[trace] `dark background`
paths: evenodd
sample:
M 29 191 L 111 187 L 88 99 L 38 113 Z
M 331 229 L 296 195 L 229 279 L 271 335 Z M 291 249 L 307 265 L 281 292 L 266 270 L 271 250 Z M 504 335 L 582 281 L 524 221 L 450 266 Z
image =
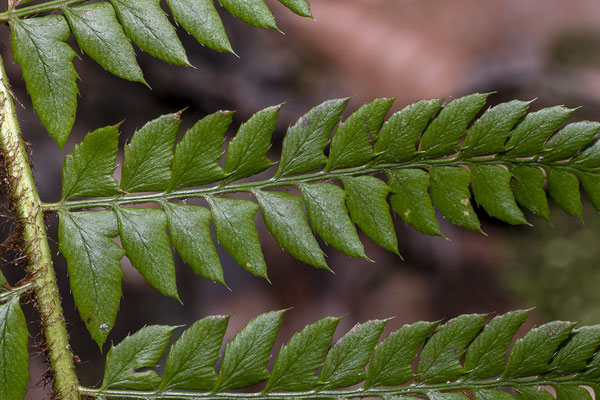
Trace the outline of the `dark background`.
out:
M 236 126 L 259 109 L 285 101 L 271 157 L 276 160 L 284 130 L 311 107 L 326 99 L 352 95 L 350 110 L 375 97 L 397 97 L 394 110 L 429 96 L 454 98 L 471 92 L 497 91 L 489 98 L 492 104 L 515 98 L 526 100 L 537 98 L 532 109 L 553 105 L 582 106 L 569 121 L 600 118 L 600 4 L 595 0 L 506 0 L 501 2 L 410 0 L 313 0 L 314 20 L 298 18 L 273 1 L 268 1 L 284 34 L 249 27 L 225 12 L 221 13 L 237 57 L 206 49 L 181 30 L 180 35 L 194 69 L 168 65 L 140 51 L 138 60 L 152 89 L 116 78 L 84 55 L 74 63 L 81 78 L 78 118 L 64 153 L 70 153 L 86 132 L 121 121 L 122 143 L 148 120 L 189 106 L 183 117 L 182 132 L 200 118 L 219 109 L 237 110 L 234 120 Z M 159 294 L 147 284 L 125 258 L 122 262 L 126 277 L 123 283 L 124 297 L 115 326 L 104 349 L 147 324 L 189 324 L 205 315 L 234 313 L 226 338 L 231 338 L 251 317 L 270 310 L 293 307 L 286 315 L 276 349 L 296 331 L 325 315 L 344 315 L 337 337 L 358 321 L 394 316 L 387 331 L 417 320 L 438 320 L 469 312 L 503 312 L 515 308 L 535 307 L 527 327 L 553 319 L 579 320 L 587 324 L 600 323 L 599 259 L 600 217 L 585 200 L 584 223 L 554 207 L 551 211 L 552 225 L 528 214 L 532 227 L 511 227 L 494 221 L 478 210 L 486 235 L 460 229 L 440 218 L 442 231 L 450 240 L 426 236 L 396 220 L 400 251 L 404 260 L 382 250 L 362 234 L 368 256 L 376 262 L 350 259 L 331 247 L 323 247 L 336 275 L 301 264 L 282 251 L 265 229 L 262 219 L 256 218 L 272 285 L 240 268 L 219 246 L 226 279 L 231 291 L 195 275 L 176 256 L 178 285 L 183 305 Z M 18 66 L 11 59 L 8 28 L 2 27 L 1 49 L 15 94 L 24 107 L 18 110 L 25 138 L 33 145 L 33 162 L 42 200 L 50 202 L 60 198 L 60 172 L 64 155 L 42 128 L 31 107 Z M 85 385 L 94 385 L 102 379 L 103 356 L 81 322 L 70 295 L 64 257 L 58 253 L 56 216 L 47 219 L 74 353 L 82 360 L 77 369 Z M 32 359 L 29 399 L 43 398 L 48 389 L 41 378 L 47 368 L 40 356 Z M 39 324 L 31 306 L 26 306 L 33 347 L 39 340 Z M 6 267 L 12 283 L 21 275 L 16 268 Z

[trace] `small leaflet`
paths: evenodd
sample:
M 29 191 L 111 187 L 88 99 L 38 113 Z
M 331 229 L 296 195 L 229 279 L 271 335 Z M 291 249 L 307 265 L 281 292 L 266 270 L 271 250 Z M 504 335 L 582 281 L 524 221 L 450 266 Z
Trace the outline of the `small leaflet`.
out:
M 233 53 L 232 49 L 222 22 L 212 0 L 167 0 L 167 3 L 173 15 L 174 21 L 195 37 L 198 42 L 218 51 Z
M 497 316 L 491 320 L 469 346 L 466 353 L 464 364 L 464 368 L 469 379 L 480 379 L 491 378 L 499 375 L 504 371 L 506 354 L 514 336 L 529 314 L 529 310 L 518 310 Z
M 196 322 L 182 334 L 180 338 L 174 343 L 170 350 L 166 361 L 164 374 L 159 389 L 161 391 L 176 389 L 199 390 L 211 390 L 218 379 L 214 367 L 219 357 L 219 350 L 222 344 L 230 316 L 225 316 L 215 316 L 207 317 Z
M 548 192 L 551 198 L 567 213 L 582 219 L 582 205 L 579 185 L 579 181 L 575 175 L 564 169 L 556 167 L 546 168 L 546 172 L 548 185 Z
M 547 372 L 549 368 L 548 362 L 550 361 L 559 345 L 568 338 L 576 323 L 561 321 L 555 321 L 543 325 L 530 331 L 522 338 L 516 341 L 510 352 L 506 368 L 501 378 L 510 379 L 520 377 L 525 377 L 538 375 Z
M 510 184 L 512 177 L 511 173 L 499 165 L 471 165 L 472 189 L 476 202 L 485 209 L 490 215 L 510 224 L 528 224 L 516 202 Z
M 368 375 L 364 387 L 366 388 L 382 386 L 398 386 L 404 384 L 414 377 L 412 363 L 416 356 L 418 351 L 435 326 L 439 322 L 417 322 L 410 325 L 404 325 L 398 330 L 392 333 L 375 348 L 369 367 Z
M 356 229 L 349 216 L 346 206 L 346 194 L 344 190 L 330 183 L 318 183 L 314 184 L 303 184 L 299 185 L 305 203 L 308 216 L 312 227 L 326 243 L 330 244 L 341 251 L 349 257 L 358 257 L 367 259 L 363 246 L 358 236 Z
M 545 143 L 544 148 L 543 161 L 548 162 L 568 159 L 576 155 L 585 146 L 592 141 L 600 129 L 600 123 L 596 122 L 583 121 L 574 123 L 568 125 L 554 135 Z
M 221 180 L 225 175 L 219 164 L 222 153 L 222 149 L 225 134 L 232 121 L 233 111 L 218 111 L 209 115 L 198 121 L 193 127 L 188 130 L 181 141 L 177 144 L 173 160 L 170 188 L 175 189 L 186 187 L 203 185 Z
M 527 157 L 535 155 L 541 152 L 544 144 L 548 138 L 558 127 L 564 123 L 574 110 L 561 106 L 556 106 L 543 109 L 539 111 L 527 114 L 525 117 L 513 131 L 505 146 L 507 157 Z
M 293 336 L 288 343 L 281 348 L 274 365 L 271 376 L 264 390 L 265 392 L 276 391 L 301 391 L 310 390 L 317 386 L 318 380 L 316 373 L 317 369 L 321 366 L 323 358 L 330 346 L 336 328 L 341 318 L 327 317 L 323 319 L 305 327 Z
M 391 188 L 390 203 L 394 212 L 401 217 L 404 222 L 411 225 L 416 229 L 426 234 L 433 236 L 442 236 L 432 203 L 428 191 L 430 184 L 430 177 L 427 172 L 419 169 L 400 169 L 386 171 L 390 188 Z
M 15 296 L 5 303 L 0 305 L 0 355 L 0 371 L 4 371 L 0 376 L 0 391 L 4 400 L 24 400 L 27 389 L 27 383 L 29 380 L 29 360 L 28 343 L 29 333 L 27 327 L 27 323 L 19 303 L 19 296 Z
M 459 361 L 463 354 L 465 348 L 478 334 L 485 324 L 485 315 L 479 314 L 465 314 L 454 318 L 437 328 L 433 335 L 425 344 L 421 352 L 418 367 L 418 378 L 419 382 L 433 383 L 439 383 L 456 379 L 465 372 Z
M 269 231 L 282 247 L 298 260 L 318 268 L 323 268 L 328 269 L 323 253 L 318 244 L 311 230 L 302 207 L 303 203 L 300 197 L 286 193 L 266 191 L 255 191 L 254 193 L 260 206 L 266 226 Z
M 169 243 L 169 239 L 166 234 L 167 222 L 165 214 L 162 210 L 154 209 L 125 208 L 115 207 L 118 222 L 120 239 L 127 256 L 133 265 L 147 281 L 161 293 L 179 300 L 175 277 L 175 268 Z
M 347 196 L 347 205 L 352 219 L 361 229 L 364 233 L 382 247 L 399 255 L 396 235 L 387 199 L 390 189 L 384 182 L 377 178 L 370 176 L 360 176 L 356 177 L 347 177 L 342 179 Z
M 376 140 L 384 119 L 394 100 L 382 98 L 376 99 L 369 103 L 362 106 L 347 119 L 341 123 L 336 130 L 332 138 L 328 161 L 325 170 L 327 171 L 363 165 L 376 156 L 371 143 Z
M 59 248 L 67 261 L 67 267 L 70 279 L 70 286 L 74 301 L 80 315 L 92 337 L 101 348 L 114 325 L 119 308 L 122 295 L 121 281 L 124 276 L 119 262 L 125 253 L 111 238 L 118 236 L 118 224 L 114 212 L 110 210 L 103 211 L 65 212 L 59 212 Z
M 518 166 L 510 170 L 513 177 L 511 181 L 511 188 L 517 202 L 532 213 L 549 221 L 549 209 L 546 191 L 544 189 L 544 184 L 546 177 L 540 168 L 527 166 Z
M 435 114 L 440 110 L 443 99 L 433 99 L 429 100 L 423 100 L 408 106 L 392 115 L 383 125 L 380 131 L 375 147 L 375 152 L 379 155 L 376 160 L 377 163 L 392 163 L 408 161 L 417 155 L 416 148 L 416 143 L 423 132 Z
M 116 167 L 116 156 L 118 149 L 118 142 L 119 134 L 117 126 L 108 126 L 88 133 L 80 144 L 76 145 L 72 153 L 66 156 L 62 170 L 62 199 L 67 200 L 74 197 L 110 196 L 119 193 L 120 189 L 117 182 L 112 175 Z
M 259 315 L 253 319 L 227 344 L 224 354 L 218 379 L 212 391 L 216 392 L 249 386 L 268 379 L 270 375 L 265 365 L 270 357 L 270 352 L 279 330 L 283 313 L 287 310 L 278 310 Z
M 210 224 L 212 217 L 210 210 L 204 207 L 189 205 L 169 203 L 163 203 L 163 207 L 166 213 L 170 237 L 173 245 L 185 263 L 191 266 L 195 272 L 212 281 L 220 283 L 226 286 L 220 261 L 216 248 L 212 240 L 210 228 Z
M 167 16 L 160 6 L 160 0 L 109 0 L 114 7 L 128 37 L 138 46 L 149 54 L 166 62 L 176 65 L 190 66 L 185 50 L 178 38 L 175 29 L 168 20 Z
M 471 193 L 469 190 L 469 184 L 471 180 L 470 172 L 464 168 L 460 167 L 430 167 L 431 185 L 431 195 L 434 205 L 442 214 L 445 217 L 453 223 L 468 229 L 477 231 L 481 231 L 479 220 L 471 205 Z
M 319 380 L 323 384 L 322 389 L 336 388 L 350 386 L 358 383 L 362 381 L 367 377 L 364 369 L 369 360 L 377 342 L 388 320 L 372 320 L 361 324 L 357 324 L 336 343 L 329 351 L 324 361 Z
M 117 19 L 114 7 L 105 1 L 76 7 L 65 7 L 61 8 L 70 25 L 78 44 L 81 49 L 104 68 L 115 75 L 121 78 L 146 84 L 141 70 L 136 60 L 135 52 L 121 25 Z
M 423 134 L 420 141 L 419 150 L 423 152 L 423 157 L 432 158 L 450 155 L 456 153 L 460 146 L 460 140 L 465 133 L 468 126 L 485 104 L 489 93 L 475 93 L 452 101 L 442 108 L 440 112 L 435 119 L 433 119 Z
M 263 0 L 247 0 L 243 1 L 233 0 L 217 0 L 222 5 L 232 14 L 238 17 L 243 21 L 248 24 L 256 27 L 278 29 L 274 18 L 269 9 Z
M 43 17 L 23 19 L 11 18 L 9 23 L 11 28 L 11 42 L 15 61 L 20 65 L 27 89 L 31 97 L 34 108 L 44 126 L 50 135 L 62 150 L 69 136 L 75 120 L 78 90 L 76 83 L 78 76 L 72 64 L 72 59 L 76 54 L 66 42 L 70 35 L 71 31 L 66 20 L 62 15 L 55 14 Z
M 341 114 L 347 106 L 349 98 L 343 98 L 326 101 L 315 107 L 299 119 L 293 126 L 288 129 L 283 141 L 281 161 L 274 178 L 311 171 L 322 167 L 328 161 L 323 152 L 328 143 L 329 136 L 335 125 L 339 122 Z
M 260 244 L 256 227 L 254 223 L 254 217 L 258 209 L 258 205 L 252 201 L 224 198 L 215 198 L 209 197 L 208 200 L 211 208 L 217 240 L 222 244 L 226 251 L 232 255 L 238 264 L 256 276 L 262 277 L 268 280 L 267 273 L 267 269 Z
M 225 172 L 227 176 L 226 182 L 234 181 L 246 177 L 254 175 L 265 170 L 275 164 L 265 156 L 271 148 L 271 139 L 277 125 L 277 121 L 281 105 L 278 105 L 267 108 L 256 113 L 247 121 L 241 125 L 235 137 L 229 142 L 225 159 Z
M 133 335 L 127 337 L 116 346 L 111 346 L 106 358 L 106 362 L 103 382 L 100 390 L 114 387 L 141 390 L 150 390 L 159 385 L 161 379 L 154 370 L 135 372 L 138 368 L 154 368 L 168 346 L 172 333 L 177 327 L 160 325 L 154 325 L 142 328 Z
M 472 124 L 467 133 L 461 149 L 461 154 L 465 157 L 473 157 L 484 156 L 497 153 L 503 151 L 505 142 L 512 130 L 526 113 L 531 102 L 514 100 L 509 102 L 503 103 L 489 109 L 478 119 Z
M 173 150 L 175 139 L 180 123 L 180 112 L 161 116 L 147 123 L 133 135 L 131 142 L 124 148 L 124 161 L 122 170 L 121 187 L 125 192 L 164 190 L 169 186 L 171 178 L 171 162 L 173 158 Z

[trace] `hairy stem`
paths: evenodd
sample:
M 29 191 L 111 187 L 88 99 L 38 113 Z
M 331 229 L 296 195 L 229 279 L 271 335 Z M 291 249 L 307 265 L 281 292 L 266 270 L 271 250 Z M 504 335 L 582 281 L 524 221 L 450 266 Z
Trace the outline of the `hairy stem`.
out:
M 108 208 L 118 206 L 185 199 L 220 195 L 229 193 L 246 192 L 252 192 L 253 190 L 296 185 L 300 183 L 306 183 L 340 178 L 350 176 L 379 173 L 390 169 L 425 168 L 436 166 L 456 166 L 463 165 L 468 167 L 475 164 L 514 165 L 525 165 L 537 167 L 551 166 L 563 168 L 571 172 L 580 171 L 590 172 L 595 170 L 584 168 L 576 168 L 562 162 L 550 162 L 544 163 L 531 159 L 506 159 L 501 156 L 488 158 L 463 159 L 459 157 L 442 159 L 417 159 L 406 162 L 393 164 L 383 164 L 362 166 L 342 169 L 328 172 L 324 171 L 293 176 L 274 178 L 258 181 L 253 181 L 241 183 L 177 190 L 169 192 L 158 192 L 146 194 L 117 195 L 105 198 L 65 201 L 53 203 L 43 203 L 42 206 L 45 212 L 53 212 L 61 210 L 72 210 L 96 207 L 104 207 Z
M 28 270 L 41 320 L 49 358 L 54 378 L 54 384 L 57 398 L 63 400 L 79 399 L 77 378 L 71 353 L 57 285 L 45 228 L 43 211 L 30 166 L 27 152 L 22 138 L 8 81 L 1 57 L 0 60 L 0 143 L 5 162 L 12 198 L 25 244 L 25 250 L 28 260 Z
M 118 389 L 110 390 L 103 390 L 80 387 L 81 394 L 95 398 L 112 397 L 125 399 L 164 400 L 170 399 L 207 400 L 239 400 L 243 399 L 268 400 L 303 400 L 326 399 L 378 398 L 393 398 L 397 396 L 424 394 L 434 391 L 469 391 L 481 389 L 493 389 L 501 387 L 508 387 L 516 389 L 527 387 L 550 386 L 558 384 L 566 384 L 578 386 L 588 386 L 597 384 L 597 382 L 578 379 L 576 377 L 568 378 L 547 379 L 542 377 L 511 380 L 462 381 L 438 384 L 414 384 L 406 386 L 391 388 L 379 388 L 339 390 L 314 390 L 303 392 L 244 393 L 240 392 L 234 393 L 226 393 L 170 391 L 165 392 L 125 390 Z

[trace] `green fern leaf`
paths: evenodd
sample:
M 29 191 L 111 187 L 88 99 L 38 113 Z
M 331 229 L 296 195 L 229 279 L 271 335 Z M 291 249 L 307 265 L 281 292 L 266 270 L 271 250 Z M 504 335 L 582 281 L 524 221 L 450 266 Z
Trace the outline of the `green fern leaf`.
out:
M 253 175 L 263 171 L 274 164 L 266 156 L 271 146 L 271 137 L 276 127 L 280 106 L 274 106 L 263 110 L 252 116 L 248 121 L 241 125 L 236 136 L 229 142 L 225 159 L 225 172 L 228 176 L 225 182 L 233 181 Z
M 207 198 L 211 207 L 216 235 L 217 239 L 223 246 L 234 258 L 238 264 L 256 276 L 262 277 L 268 280 L 267 273 L 267 269 L 259 241 L 258 235 L 254 221 L 254 217 L 258 209 L 258 205 L 250 201 L 244 200 L 221 198 Z
M 315 267 L 328 269 L 324 256 L 308 224 L 302 207 L 303 203 L 301 198 L 287 193 L 260 191 L 254 192 L 260 206 L 267 228 L 281 246 L 297 259 Z
M 167 0 L 167 4 L 172 12 L 175 22 L 181 26 L 195 37 L 197 41 L 215 50 L 220 51 L 233 53 L 233 51 L 222 22 L 212 0 Z
M 170 189 L 176 189 L 188 186 L 197 186 L 215 182 L 224 178 L 225 174 L 219 165 L 219 161 L 222 155 L 222 148 L 224 141 L 224 136 L 232 120 L 233 113 L 229 111 L 219 111 L 203 118 L 187 131 L 183 138 L 176 146 L 173 162 Z
M 136 60 L 135 52 L 117 18 L 113 6 L 105 2 L 101 2 L 75 7 L 66 7 L 62 9 L 80 48 L 104 68 L 115 75 L 121 78 L 146 84 L 141 70 Z
M 5 400 L 22 400 L 25 396 L 29 379 L 29 353 L 27 348 L 29 335 L 25 318 L 19 303 L 19 296 L 15 296 L 5 303 L 0 305 L 0 353 L 3 357 L 0 357 L 0 392 Z
M 320 376 L 320 381 L 324 388 L 336 388 L 353 385 L 360 382 L 365 379 L 366 375 L 364 369 L 369 360 L 377 342 L 388 320 L 373 320 L 355 326 L 334 345 L 326 356 Z
M 576 176 L 566 170 L 555 168 L 548 168 L 546 171 L 548 186 L 548 192 L 552 199 L 566 212 L 581 219 L 582 217 L 582 205 L 579 187 L 579 182 Z
M 21 66 L 24 79 L 35 109 L 42 123 L 50 135 L 62 150 L 75 121 L 78 89 L 76 83 L 78 76 L 72 64 L 72 59 L 76 55 L 69 45 L 65 43 L 70 35 L 70 30 L 67 22 L 62 15 L 52 15 L 44 17 L 21 20 L 14 18 L 10 20 L 12 48 L 16 62 Z
M 544 183 L 546 177 L 540 168 L 527 166 L 518 166 L 510 170 L 514 178 L 511 182 L 511 186 L 516 200 L 520 205 L 528 210 L 532 213 L 549 221 L 549 208 L 545 190 L 544 189 Z
M 276 390 L 301 391 L 313 389 L 318 383 L 316 372 L 321 365 L 323 358 L 331 343 L 334 332 L 341 318 L 327 317 L 323 319 L 305 327 L 301 332 L 295 334 L 286 345 L 282 347 L 273 367 L 273 370 L 264 392 L 270 392 Z
M 121 281 L 123 277 L 120 262 L 125 253 L 111 238 L 118 236 L 118 224 L 115 214 L 111 211 L 91 211 L 76 213 L 60 212 L 59 237 L 60 250 L 67 260 L 67 266 L 70 278 L 71 292 L 80 315 L 92 337 L 101 348 L 114 325 L 119 308 L 122 295 L 121 286 Z
M 257 27 L 266 28 L 278 29 L 274 18 L 269 9 L 263 0 L 246 0 L 241 2 L 233 0 L 218 0 L 220 4 L 224 6 L 230 13 L 238 17 L 246 23 Z
M 270 375 L 265 365 L 270 356 L 270 352 L 277 335 L 283 314 L 286 310 L 281 310 L 263 314 L 251 320 L 245 328 L 240 331 L 226 347 L 221 368 L 214 391 L 219 391 L 248 386 L 268 379 Z
M 81 144 L 75 146 L 73 153 L 65 158 L 62 173 L 62 199 L 66 200 L 73 197 L 94 196 L 108 196 L 119 193 L 119 185 L 113 176 L 118 148 L 118 140 L 119 134 L 117 125 L 99 129 L 86 135 Z
M 585 121 L 571 124 L 570 124 L 552 136 L 544 145 L 544 151 L 543 160 L 548 161 L 558 161 L 568 159 L 575 156 L 584 146 L 591 142 L 600 130 L 600 124 L 594 122 Z
M 167 16 L 161 8 L 160 4 L 160 0 L 110 0 L 116 11 L 127 35 L 136 45 L 151 55 L 171 64 L 187 66 L 191 66 L 187 58 L 185 50 L 178 38 L 175 30 L 168 20 Z
M 209 209 L 198 206 L 167 203 L 163 203 L 163 208 L 166 213 L 170 237 L 173 245 L 181 257 L 195 272 L 212 281 L 220 283 L 226 287 L 219 257 L 211 236 L 210 225 L 212 215 Z
M 152 209 L 115 208 L 118 221 L 120 239 L 127 255 L 133 265 L 148 282 L 163 294 L 179 300 L 175 279 L 175 269 L 169 244 L 169 239 L 166 234 L 167 224 L 166 215 L 160 210 Z
M 138 372 L 134 370 L 146 367 L 154 367 L 165 351 L 169 343 L 173 330 L 177 328 L 172 326 L 160 326 L 156 325 L 143 328 L 134 335 L 129 336 L 116 346 L 111 347 L 107 355 L 103 382 L 100 390 L 114 387 L 127 388 L 141 390 L 154 389 L 160 382 L 160 378 L 155 371 L 149 370 Z
M 312 17 L 309 1 L 305 0 L 279 0 L 279 2 L 295 13 L 301 16 L 308 17 Z
M 171 180 L 171 162 L 173 158 L 173 148 L 177 131 L 181 122 L 179 113 L 164 115 L 146 124 L 138 131 L 134 135 L 131 141 L 125 148 L 121 184 L 121 188 L 127 192 L 147 190 L 160 190 L 168 186 Z
M 397 239 L 388 204 L 386 199 L 391 189 L 382 181 L 372 176 L 361 176 L 363 177 L 344 178 L 342 179 L 347 195 L 347 203 L 351 218 L 361 229 L 364 233 L 382 247 L 399 255 L 397 244 Z
M 326 243 L 330 244 L 341 251 L 349 257 L 358 257 L 368 259 L 364 252 L 364 248 L 358 236 L 356 229 L 349 216 L 346 206 L 346 195 L 345 191 L 334 185 L 327 183 L 319 183 L 311 185 L 303 184 L 299 186 L 305 203 L 308 216 L 312 227 Z
M 471 173 L 462 167 L 435 167 L 430 169 L 431 181 L 431 197 L 436 208 L 450 221 L 458 225 L 468 229 L 479 231 L 481 230 L 479 221 L 472 207 L 470 197 L 469 184 L 471 180 Z
M 182 334 L 180 338 L 172 346 L 166 361 L 164 375 L 158 390 L 162 391 L 180 388 L 196 390 L 211 390 L 217 380 L 217 375 L 213 367 L 219 357 L 219 353 L 229 320 L 229 316 L 216 316 L 205 318 L 196 322 Z

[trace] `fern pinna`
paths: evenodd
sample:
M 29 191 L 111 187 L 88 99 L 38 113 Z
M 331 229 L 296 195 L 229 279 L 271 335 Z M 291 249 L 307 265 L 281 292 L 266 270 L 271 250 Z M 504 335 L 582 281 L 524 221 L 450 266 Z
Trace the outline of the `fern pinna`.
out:
M 161 116 L 138 130 L 125 148 L 120 183 L 113 178 L 119 135 L 117 125 L 89 133 L 63 164 L 63 197 L 60 202 L 43 204 L 44 211 L 58 211 L 60 218 L 59 237 L 60 249 L 67 261 L 75 303 L 94 340 L 102 346 L 115 321 L 121 295 L 121 259 L 125 254 L 146 280 L 164 295 L 178 298 L 170 241 L 187 264 L 207 279 L 226 284 L 209 227 L 212 221 L 217 239 L 242 267 L 254 275 L 269 279 L 254 221 L 259 207 L 267 228 L 280 245 L 298 260 L 318 268 L 329 268 L 312 230 L 326 242 L 351 257 L 367 258 L 355 225 L 382 247 L 400 255 L 390 208 L 407 223 L 429 235 L 442 235 L 435 214 L 434 205 L 447 220 L 469 229 L 482 230 L 471 200 L 470 185 L 476 203 L 492 216 L 512 224 L 528 224 L 520 207 L 548 220 L 549 216 L 544 181 L 553 200 L 570 214 L 581 217 L 580 182 L 596 207 L 600 209 L 600 152 L 595 137 L 600 128 L 599 123 L 577 122 L 559 129 L 573 110 L 556 106 L 527 114 L 529 102 L 514 101 L 494 106 L 472 121 L 485 105 L 487 94 L 474 94 L 450 101 L 443 107 L 443 99 L 425 100 L 408 106 L 385 120 L 394 99 L 376 99 L 339 122 L 349 99 L 329 100 L 315 107 L 288 129 L 283 141 L 281 158 L 271 178 L 246 180 L 276 164 L 267 157 L 280 109 L 279 105 L 261 110 L 240 126 L 221 161 L 224 138 L 233 116 L 230 111 L 219 111 L 198 121 L 175 147 L 175 140 L 180 122 L 180 113 Z M 204 198 L 205 205 L 186 205 L 183 199 Z M 244 200 L 230 195 L 241 191 L 251 195 Z M 122 248 L 110 239 L 119 236 Z
M 531 330 L 508 350 L 514 336 L 527 317 L 528 311 L 515 311 L 493 318 L 486 324 L 486 315 L 478 314 L 462 315 L 443 323 L 435 322 L 418 322 L 403 326 L 377 344 L 388 320 L 373 320 L 355 326 L 332 346 L 331 341 L 341 318 L 327 317 L 307 326 L 295 335 L 280 350 L 270 372 L 265 368 L 285 310 L 265 313 L 251 320 L 227 345 L 223 354 L 218 375 L 214 370 L 230 316 L 215 316 L 204 318 L 185 330 L 169 350 L 161 377 L 153 369 L 166 350 L 176 326 L 147 326 L 110 349 L 107 355 L 103 382 L 99 388 L 81 388 L 81 393 L 96 398 L 151 399 L 338 399 L 363 398 L 451 400 L 500 400 L 511 399 L 534 400 L 555 398 L 546 390 L 555 389 L 558 400 L 592 399 L 589 389 L 600 393 L 600 325 L 575 329 L 576 323 L 557 321 L 545 324 Z M 245 388 L 264 382 L 262 390 L 248 393 L 231 392 L 232 389 Z
M 87 0 L 54 0 L 19 8 L 32 0 L 12 1 L 8 10 L 0 14 L 0 22 L 8 22 L 11 28 L 11 41 L 15 59 L 20 67 L 35 109 L 42 123 L 56 143 L 63 148 L 75 121 L 78 89 L 76 82 L 78 76 L 71 60 L 77 55 L 67 42 L 72 32 L 80 49 L 104 68 L 118 77 L 148 85 L 136 60 L 136 55 L 130 40 L 150 55 L 168 63 L 183 66 L 192 66 L 174 28 L 161 5 L 161 0 L 116 0 L 91 2 Z M 165 0 L 174 21 L 203 45 L 218 51 L 234 53 L 224 26 L 212 0 Z M 218 0 L 220 4 L 230 13 L 250 25 L 262 28 L 279 29 L 270 10 L 263 0 Z M 296 14 L 305 17 L 312 17 L 308 0 L 279 0 L 280 3 Z M 27 18 L 47 11 L 51 15 Z

